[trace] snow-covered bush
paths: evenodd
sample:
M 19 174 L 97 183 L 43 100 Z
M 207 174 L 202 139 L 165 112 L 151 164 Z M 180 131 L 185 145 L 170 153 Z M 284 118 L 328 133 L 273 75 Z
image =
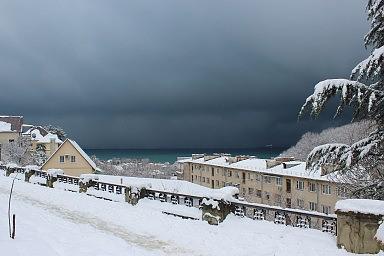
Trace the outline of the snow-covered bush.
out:
M 14 141 L 7 143 L 4 144 L 1 150 L 2 157 L 2 161 L 5 163 L 15 163 L 22 166 L 32 164 L 33 160 L 30 152 L 30 148 L 31 144 L 29 139 L 25 137 L 20 137 Z
M 351 189 L 352 195 L 356 197 L 380 199 L 384 199 L 384 94 L 384 0 L 369 0 L 367 6 L 368 19 L 371 23 L 371 28 L 365 37 L 365 45 L 374 47 L 369 57 L 358 64 L 353 70 L 350 79 L 331 79 L 319 82 L 315 87 L 314 93 L 308 97 L 301 110 L 299 115 L 301 116 L 309 110 L 312 116 L 318 116 L 325 106 L 329 99 L 336 95 L 340 95 L 340 102 L 335 115 L 336 116 L 340 114 L 346 106 L 351 106 L 354 110 L 354 120 L 367 119 L 375 121 L 377 125 L 377 129 L 365 138 L 351 145 L 343 144 L 336 145 L 334 144 L 316 148 L 309 154 L 307 161 L 307 168 L 321 168 L 324 164 L 333 166 L 334 170 L 342 174 L 353 177 L 351 179 L 347 178 L 352 184 Z

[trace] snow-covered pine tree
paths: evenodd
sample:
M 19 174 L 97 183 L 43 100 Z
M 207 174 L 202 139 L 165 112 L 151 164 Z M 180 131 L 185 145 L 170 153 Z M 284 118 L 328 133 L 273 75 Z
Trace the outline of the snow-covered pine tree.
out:
M 340 102 L 336 112 L 335 116 L 339 115 L 343 110 L 345 106 L 352 106 L 354 110 L 353 116 L 353 120 L 368 119 L 375 121 L 378 127 L 377 130 L 365 138 L 351 145 L 341 144 L 328 144 L 317 147 L 310 153 L 307 159 L 307 168 L 320 168 L 325 165 L 330 165 L 334 167 L 334 170 L 339 171 L 345 181 L 351 184 L 351 191 L 353 196 L 358 197 L 384 199 L 384 0 L 369 0 L 366 9 L 370 23 L 370 29 L 364 39 L 366 47 L 372 47 L 373 49 L 369 57 L 358 64 L 352 71 L 350 79 L 331 79 L 319 82 L 315 87 L 314 93 L 308 97 L 301 110 L 299 116 L 301 116 L 308 110 L 310 110 L 310 114 L 315 117 L 319 115 L 329 99 L 336 95 L 340 95 Z
M 46 126 L 44 126 L 44 130 L 45 129 L 49 132 L 58 136 L 59 139 L 63 141 L 67 138 L 67 134 L 66 133 L 62 128 L 58 126 L 54 126 L 50 124 Z
M 34 164 L 39 165 L 37 166 L 41 166 L 45 163 L 46 159 L 47 161 L 46 148 L 44 144 L 38 144 L 36 147 L 36 149 L 32 157 L 33 157 Z

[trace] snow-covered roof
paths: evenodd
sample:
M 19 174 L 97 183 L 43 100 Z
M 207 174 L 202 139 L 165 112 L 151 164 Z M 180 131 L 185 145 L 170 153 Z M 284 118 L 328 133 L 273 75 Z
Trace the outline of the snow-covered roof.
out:
M 8 132 L 12 131 L 11 128 L 11 124 L 7 122 L 0 121 L 0 132 Z
M 22 131 L 23 117 L 21 116 L 0 116 L 0 120 L 2 123 L 1 127 L 2 125 L 3 130 L 0 130 L 0 132 L 20 132 Z M 9 125 L 11 126 L 9 129 Z M 3 124 L 6 123 L 8 124 Z
M 92 160 L 82 149 L 74 140 L 67 139 L 76 149 L 85 160 L 90 164 L 92 168 L 96 170 L 97 168 L 96 164 L 92 161 Z
M 328 181 L 334 179 L 330 179 L 330 175 L 326 175 L 322 176 L 320 170 L 306 170 L 306 162 L 296 161 L 291 161 L 279 163 L 273 167 L 267 168 L 267 161 L 271 161 L 268 159 L 261 159 L 253 157 L 235 162 L 231 163 L 228 156 L 222 156 L 209 160 L 205 161 L 203 157 L 195 159 L 190 158 L 177 161 L 180 163 L 191 163 L 222 167 L 249 171 L 253 171 L 265 174 L 286 176 L 306 178 L 318 180 L 323 180 Z
M 99 181 L 108 183 L 121 184 L 128 186 L 138 187 L 142 187 L 159 191 L 173 193 L 183 194 L 200 197 L 206 197 L 215 199 L 219 200 L 223 199 L 227 201 L 231 201 L 234 195 L 239 193 L 238 189 L 234 187 L 224 187 L 220 189 L 213 189 L 209 188 L 196 184 L 183 180 L 160 179 L 131 177 L 121 176 L 101 175 L 97 175 Z
M 41 132 L 39 128 L 36 128 L 34 127 L 22 134 L 25 135 L 30 135 L 32 140 L 36 141 L 39 143 L 50 143 L 52 139 L 56 143 L 62 143 L 62 142 L 58 137 L 56 134 L 53 134 L 48 132 L 45 136 L 41 134 Z
M 46 161 L 43 165 L 43 166 L 58 152 L 65 143 L 66 142 L 70 143 L 80 154 L 89 164 L 94 170 L 99 170 L 96 165 L 92 160 L 82 149 L 74 140 L 66 139 L 56 150 Z
M 346 200 L 341 200 L 336 203 L 335 207 L 335 211 L 344 212 L 351 212 L 367 214 L 379 215 L 384 216 L 384 201 L 380 200 L 360 199 L 344 199 Z

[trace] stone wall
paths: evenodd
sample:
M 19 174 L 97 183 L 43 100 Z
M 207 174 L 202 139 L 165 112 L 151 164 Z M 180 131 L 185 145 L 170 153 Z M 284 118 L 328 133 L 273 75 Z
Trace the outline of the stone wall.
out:
M 384 249 L 380 243 L 374 238 L 383 216 L 371 214 L 367 214 L 351 212 L 341 212 L 337 211 L 337 243 L 338 247 L 343 248 L 349 252 L 356 253 L 378 253 L 380 249 Z

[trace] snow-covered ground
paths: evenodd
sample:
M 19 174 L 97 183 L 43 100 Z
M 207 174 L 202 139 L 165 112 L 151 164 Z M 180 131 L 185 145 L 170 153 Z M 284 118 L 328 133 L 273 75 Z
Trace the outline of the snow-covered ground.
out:
M 198 209 L 143 199 L 134 207 L 126 203 L 106 201 L 82 194 L 64 191 L 60 189 L 52 189 L 19 181 L 15 182 L 12 212 L 16 214 L 16 240 L 11 240 L 8 236 L 7 207 L 8 194 L 12 178 L 0 176 L 0 243 L 1 253 L 5 255 L 47 255 L 51 256 L 60 255 L 190 255 L 346 255 L 352 255 L 336 247 L 336 237 L 316 230 L 295 228 L 279 225 L 264 221 L 256 221 L 231 215 L 222 223 L 218 226 L 211 226 L 201 220 L 186 220 L 163 214 L 162 211 L 166 211 L 198 217 L 202 214 Z

